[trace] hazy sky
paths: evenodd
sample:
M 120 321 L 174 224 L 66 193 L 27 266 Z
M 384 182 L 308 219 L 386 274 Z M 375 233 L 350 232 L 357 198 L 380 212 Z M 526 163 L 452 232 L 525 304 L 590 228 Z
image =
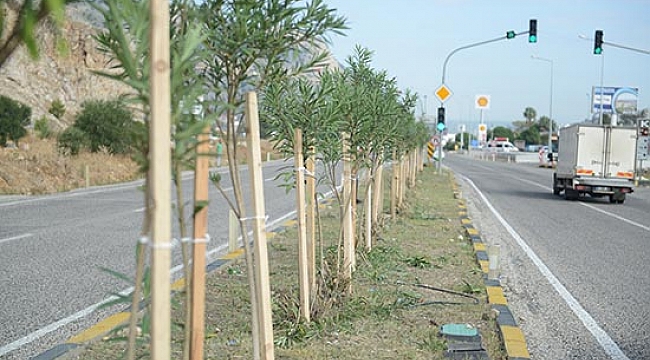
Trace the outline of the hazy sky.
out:
M 351 55 L 356 44 L 374 50 L 373 67 L 383 69 L 396 78 L 401 89 L 409 88 L 419 94 L 423 104 L 426 95 L 426 112 L 433 115 L 440 104 L 433 91 L 441 84 L 443 63 L 449 53 L 459 47 L 504 36 L 507 30 L 527 31 L 530 18 L 538 19 L 538 43 L 530 44 L 526 35 L 460 51 L 451 57 L 447 66 L 445 83 L 454 93 L 446 102 L 448 127 L 455 132 L 460 124 L 477 127 L 480 113 L 474 106 L 476 95 L 490 95 L 490 109 L 483 112 L 487 125 L 508 125 L 515 120 L 522 120 L 525 107 L 535 107 L 539 117 L 550 113 L 551 66 L 549 62 L 531 59 L 531 54 L 553 60 L 553 119 L 563 125 L 583 120 L 589 115 L 591 87 L 600 85 L 601 62 L 604 55 L 604 86 L 639 88 L 638 109 L 650 107 L 650 56 L 605 45 L 603 56 L 593 55 L 593 41 L 580 39 L 579 33 L 593 40 L 596 29 L 604 30 L 604 41 L 650 51 L 650 0 L 563 0 L 509 0 L 324 0 L 327 4 L 348 19 L 350 28 L 344 36 L 331 36 L 331 51 L 342 64 Z M 421 104 L 417 109 L 418 116 L 422 111 Z

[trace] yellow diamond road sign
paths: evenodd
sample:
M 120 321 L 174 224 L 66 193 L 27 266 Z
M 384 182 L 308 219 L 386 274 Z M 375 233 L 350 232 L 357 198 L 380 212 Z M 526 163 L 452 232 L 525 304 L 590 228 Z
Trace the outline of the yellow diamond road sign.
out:
M 444 84 L 441 85 L 441 86 L 436 89 L 435 94 L 437 97 L 441 102 L 445 102 L 452 94 L 451 90 Z

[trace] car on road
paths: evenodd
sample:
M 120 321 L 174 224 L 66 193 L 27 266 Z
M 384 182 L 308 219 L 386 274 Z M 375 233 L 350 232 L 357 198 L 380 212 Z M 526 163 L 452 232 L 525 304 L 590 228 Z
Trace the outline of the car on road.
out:
M 516 146 L 509 141 L 505 140 L 495 140 L 488 142 L 486 149 L 487 151 L 492 152 L 518 152 L 519 150 Z

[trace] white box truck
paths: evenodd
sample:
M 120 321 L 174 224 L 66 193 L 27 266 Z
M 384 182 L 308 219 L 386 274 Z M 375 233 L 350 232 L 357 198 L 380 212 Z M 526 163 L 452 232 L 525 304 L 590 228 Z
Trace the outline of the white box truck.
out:
M 553 193 L 557 195 L 563 194 L 566 200 L 575 200 L 581 196 L 588 195 L 592 197 L 608 197 L 610 202 L 622 204 L 625 200 L 626 194 L 633 192 L 633 188 L 636 165 L 636 144 L 637 132 L 635 128 L 617 127 L 586 124 L 575 124 L 560 129 L 558 152 L 558 162 L 553 177 Z

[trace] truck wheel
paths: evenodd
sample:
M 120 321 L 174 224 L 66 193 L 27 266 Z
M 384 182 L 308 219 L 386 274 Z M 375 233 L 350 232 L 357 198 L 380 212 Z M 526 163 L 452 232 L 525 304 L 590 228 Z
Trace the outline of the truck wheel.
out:
M 577 191 L 567 187 L 565 187 L 564 192 L 564 199 L 567 200 L 575 200 L 579 197 L 579 193 Z
M 558 185 L 558 182 L 556 174 L 553 174 L 553 194 L 555 195 L 559 195 L 561 191 L 561 189 Z
M 611 203 L 623 204 L 625 200 L 626 196 L 626 194 L 624 193 L 616 193 L 609 196 L 610 202 Z

